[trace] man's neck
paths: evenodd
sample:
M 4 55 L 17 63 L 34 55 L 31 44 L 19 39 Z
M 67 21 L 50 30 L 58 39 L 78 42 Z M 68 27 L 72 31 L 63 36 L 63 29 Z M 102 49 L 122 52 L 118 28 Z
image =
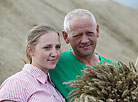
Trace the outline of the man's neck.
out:
M 100 63 L 100 59 L 98 55 L 94 54 L 94 53 L 88 56 L 84 57 L 76 55 L 72 50 L 73 55 L 81 62 L 87 65 L 95 66 L 96 65 Z

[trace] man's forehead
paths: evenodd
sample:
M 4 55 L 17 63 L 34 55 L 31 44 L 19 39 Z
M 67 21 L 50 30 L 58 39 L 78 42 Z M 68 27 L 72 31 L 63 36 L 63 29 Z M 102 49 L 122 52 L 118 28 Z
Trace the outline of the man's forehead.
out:
M 90 16 L 85 14 L 77 14 L 73 15 L 70 19 L 70 21 L 73 20 L 77 19 L 81 19 L 90 18 Z

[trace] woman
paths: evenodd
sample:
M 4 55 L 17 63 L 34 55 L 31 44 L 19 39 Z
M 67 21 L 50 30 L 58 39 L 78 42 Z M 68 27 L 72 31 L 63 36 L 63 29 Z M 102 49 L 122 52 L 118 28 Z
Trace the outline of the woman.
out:
M 61 48 L 60 50 L 61 45 L 60 41 L 59 34 L 54 28 L 47 25 L 42 25 L 34 27 L 30 32 L 29 32 L 27 45 L 26 50 L 27 60 L 28 58 L 28 64 L 25 64 L 23 70 L 10 77 L 2 83 L 1 87 L 0 88 L 0 102 L 5 102 L 9 101 L 14 102 L 65 102 L 64 98 L 62 96 L 54 87 L 50 79 L 48 72 L 49 69 L 54 69 L 59 58 L 61 53 Z

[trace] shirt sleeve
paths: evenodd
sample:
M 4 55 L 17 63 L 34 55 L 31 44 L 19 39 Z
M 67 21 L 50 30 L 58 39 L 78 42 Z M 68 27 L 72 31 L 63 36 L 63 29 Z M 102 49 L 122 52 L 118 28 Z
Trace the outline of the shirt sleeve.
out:
M 0 87 L 0 101 L 5 100 L 10 100 L 23 102 L 27 102 L 27 92 L 24 86 L 27 86 L 24 84 L 26 84 L 23 80 L 17 79 L 7 79 L 7 81 L 6 79 Z

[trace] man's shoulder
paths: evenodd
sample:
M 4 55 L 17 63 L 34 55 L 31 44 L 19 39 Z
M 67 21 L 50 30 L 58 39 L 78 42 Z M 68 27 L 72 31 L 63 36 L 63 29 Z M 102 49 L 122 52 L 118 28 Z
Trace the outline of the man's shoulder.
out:
M 61 52 L 61 55 L 67 55 L 71 53 L 71 50 L 72 49 Z
M 80 66 L 78 65 L 83 65 L 83 63 L 81 62 L 72 54 L 71 49 L 63 52 L 62 52 L 59 60 L 57 64 L 57 66 L 65 66 L 63 65 L 67 66 L 68 64 L 68 67 L 74 65 L 78 64 L 76 65 Z
M 109 59 L 102 56 L 97 53 L 94 53 L 99 56 L 100 60 L 100 64 L 103 64 L 104 62 L 104 61 L 108 63 L 112 63 L 116 65 L 117 67 L 118 63 Z
M 67 50 L 62 52 L 61 53 L 60 60 L 63 59 L 61 60 L 68 59 L 72 58 L 72 55 L 73 57 L 71 50 Z

